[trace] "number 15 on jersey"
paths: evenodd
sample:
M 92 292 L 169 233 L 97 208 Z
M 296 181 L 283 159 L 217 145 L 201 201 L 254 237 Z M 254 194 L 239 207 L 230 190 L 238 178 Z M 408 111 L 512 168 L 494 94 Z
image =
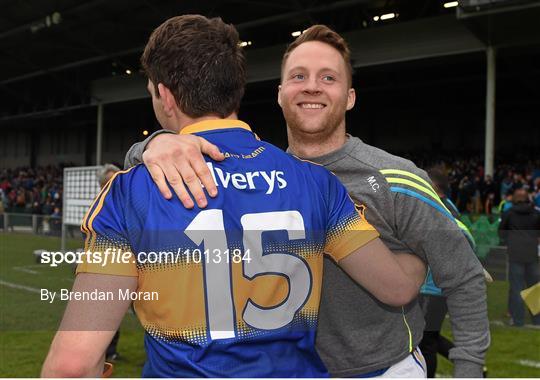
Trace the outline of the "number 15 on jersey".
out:
M 308 265 L 301 257 L 290 252 L 268 253 L 263 252 L 262 233 L 269 231 L 286 231 L 289 240 L 305 239 L 304 221 L 300 212 L 291 210 L 261 213 L 244 214 L 240 220 L 243 231 L 243 244 L 245 253 L 249 252 L 249 260 L 242 261 L 244 277 L 250 280 L 266 275 L 283 276 L 288 282 L 288 295 L 284 301 L 277 305 L 258 305 L 250 297 L 242 310 L 234 310 L 234 286 L 231 274 L 231 260 L 204 260 L 203 266 L 207 321 L 211 339 L 227 339 L 236 337 L 235 328 L 236 313 L 240 312 L 244 322 L 255 329 L 272 330 L 282 328 L 291 322 L 310 296 L 312 285 L 312 276 Z M 204 244 L 204 253 L 228 251 L 227 237 L 225 232 L 222 209 L 202 210 L 192 221 L 184 233 L 197 245 Z

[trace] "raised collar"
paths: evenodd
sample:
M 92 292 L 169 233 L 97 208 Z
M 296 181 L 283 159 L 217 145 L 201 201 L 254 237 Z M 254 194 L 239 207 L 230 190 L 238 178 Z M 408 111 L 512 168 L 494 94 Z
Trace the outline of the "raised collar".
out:
M 206 120 L 195 123 L 188 126 L 184 128 L 180 131 L 180 134 L 190 134 L 200 132 L 216 130 L 225 129 L 235 128 L 239 128 L 251 131 L 251 129 L 248 124 L 242 121 L 233 119 L 214 119 L 210 120 Z

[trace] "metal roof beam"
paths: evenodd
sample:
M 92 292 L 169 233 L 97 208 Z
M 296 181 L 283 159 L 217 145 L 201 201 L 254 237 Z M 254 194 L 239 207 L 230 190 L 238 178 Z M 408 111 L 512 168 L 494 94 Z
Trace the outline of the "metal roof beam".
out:
M 0 39 L 2 39 L 14 35 L 22 33 L 31 31 L 32 27 L 37 24 L 42 23 L 47 15 L 46 15 L 41 18 L 33 21 L 2 32 L 0 32 Z M 61 11 L 57 11 L 63 16 L 73 14 L 79 12 L 84 11 L 101 3 L 106 0 L 95 0 L 88 3 L 84 3 L 75 7 Z
M 73 68 L 114 58 L 143 51 L 144 46 L 140 46 L 135 48 L 132 48 L 109 54 L 105 53 L 100 55 L 89 58 L 50 68 L 40 70 L 32 72 L 0 81 L 3 85 L 20 81 L 43 75 L 46 75 L 55 72 Z M 354 5 L 368 2 L 370 0 L 345 0 L 337 2 L 309 8 L 302 10 L 289 12 L 273 16 L 246 22 L 235 25 L 239 31 L 295 17 L 312 12 L 317 12 L 342 8 L 349 7 Z M 98 3 L 105 0 L 98 0 L 93 3 Z

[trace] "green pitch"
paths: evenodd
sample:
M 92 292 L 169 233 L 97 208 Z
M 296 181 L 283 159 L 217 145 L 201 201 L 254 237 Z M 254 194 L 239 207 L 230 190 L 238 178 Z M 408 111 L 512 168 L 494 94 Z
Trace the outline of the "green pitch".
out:
M 66 303 L 60 301 L 48 304 L 40 300 L 39 289 L 44 288 L 55 290 L 62 288 L 70 288 L 73 281 L 73 268 L 67 264 L 54 268 L 35 263 L 32 253 L 35 249 L 58 250 L 60 246 L 60 239 L 23 234 L 0 233 L 0 377 L 34 377 L 39 376 L 40 369 Z M 540 330 L 507 327 L 503 323 L 506 319 L 507 284 L 503 282 L 496 282 L 488 286 L 489 315 L 491 323 L 492 343 L 487 355 L 488 377 L 540 377 Z M 133 314 L 127 314 L 122 325 L 118 350 L 122 358 L 115 365 L 114 377 L 139 377 L 145 358 L 143 344 L 143 331 Z M 445 378 L 452 374 L 451 364 L 443 358 L 439 358 L 439 374 Z M 81 248 L 81 240 L 70 240 L 67 249 Z M 444 333 L 449 337 L 449 328 L 446 322 Z

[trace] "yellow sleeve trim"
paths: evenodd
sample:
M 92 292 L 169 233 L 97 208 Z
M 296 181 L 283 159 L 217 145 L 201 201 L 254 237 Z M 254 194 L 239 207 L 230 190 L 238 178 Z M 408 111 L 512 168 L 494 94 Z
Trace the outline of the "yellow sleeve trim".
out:
M 340 236 L 339 240 L 331 246 L 328 250 L 329 255 L 337 262 L 338 262 L 373 240 L 379 237 L 379 233 L 374 229 L 372 230 L 364 230 L 348 231 Z
M 362 209 L 357 211 L 358 213 L 355 218 L 340 228 L 329 233 L 325 251 L 327 253 L 337 262 L 354 252 L 371 241 L 379 237 L 379 233 L 365 218 L 363 214 L 364 210 Z

